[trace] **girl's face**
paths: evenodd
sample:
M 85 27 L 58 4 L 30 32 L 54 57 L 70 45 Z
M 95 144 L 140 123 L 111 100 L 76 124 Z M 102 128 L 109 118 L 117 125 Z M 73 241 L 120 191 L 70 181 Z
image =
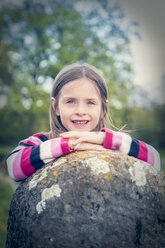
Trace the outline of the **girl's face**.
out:
M 94 82 L 86 78 L 81 78 L 76 80 L 68 82 L 67 84 L 63 86 L 60 92 L 58 105 L 55 111 L 57 116 L 60 116 L 61 121 L 64 127 L 69 131 L 77 130 L 78 131 L 90 131 L 94 130 L 98 123 L 100 119 L 101 114 L 102 106 L 101 98 L 99 90 Z M 52 104 L 54 104 L 55 99 L 52 97 Z

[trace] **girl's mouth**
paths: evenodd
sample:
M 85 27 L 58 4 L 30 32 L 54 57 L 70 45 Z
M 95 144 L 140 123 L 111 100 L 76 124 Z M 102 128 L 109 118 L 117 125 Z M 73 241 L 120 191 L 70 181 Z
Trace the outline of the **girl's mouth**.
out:
M 87 124 L 89 121 L 90 120 L 72 120 L 72 121 L 74 124 L 83 125 Z

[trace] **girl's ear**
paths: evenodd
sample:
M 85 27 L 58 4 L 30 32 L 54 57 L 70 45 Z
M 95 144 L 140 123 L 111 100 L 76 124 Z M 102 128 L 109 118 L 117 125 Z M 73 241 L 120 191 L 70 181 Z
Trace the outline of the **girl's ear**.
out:
M 109 103 L 109 101 L 107 99 L 106 102 L 107 106 Z
M 59 114 L 59 110 L 58 105 L 56 109 L 55 108 L 56 99 L 53 97 L 51 97 L 51 105 L 57 116 L 61 115 Z

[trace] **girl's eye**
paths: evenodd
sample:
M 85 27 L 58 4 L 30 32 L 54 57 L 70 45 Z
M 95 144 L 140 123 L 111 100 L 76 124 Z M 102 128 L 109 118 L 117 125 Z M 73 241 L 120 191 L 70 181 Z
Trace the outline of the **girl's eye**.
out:
M 96 104 L 92 101 L 88 101 L 88 104 L 90 105 L 94 105 Z
M 71 99 L 66 102 L 68 104 L 74 104 L 74 100 Z

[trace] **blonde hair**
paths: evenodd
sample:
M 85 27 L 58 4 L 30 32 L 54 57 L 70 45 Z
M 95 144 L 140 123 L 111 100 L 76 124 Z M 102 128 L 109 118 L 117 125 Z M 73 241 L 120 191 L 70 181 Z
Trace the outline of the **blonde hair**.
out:
M 91 80 L 95 83 L 98 88 L 100 92 L 102 104 L 102 113 L 99 122 L 94 131 L 99 131 L 100 129 L 105 127 L 107 120 L 108 115 L 107 96 L 108 95 L 107 86 L 105 81 L 100 72 L 93 66 L 86 63 L 81 64 L 77 63 L 66 66 L 62 69 L 58 74 L 55 79 L 51 95 L 51 97 L 55 98 L 55 104 L 54 106 L 50 105 L 50 130 L 49 137 L 52 138 L 58 137 L 60 133 L 68 131 L 65 128 L 62 124 L 61 119 L 60 121 L 60 116 L 57 116 L 55 111 L 58 105 L 58 103 L 60 91 L 64 85 L 71 81 L 81 78 L 87 78 Z

